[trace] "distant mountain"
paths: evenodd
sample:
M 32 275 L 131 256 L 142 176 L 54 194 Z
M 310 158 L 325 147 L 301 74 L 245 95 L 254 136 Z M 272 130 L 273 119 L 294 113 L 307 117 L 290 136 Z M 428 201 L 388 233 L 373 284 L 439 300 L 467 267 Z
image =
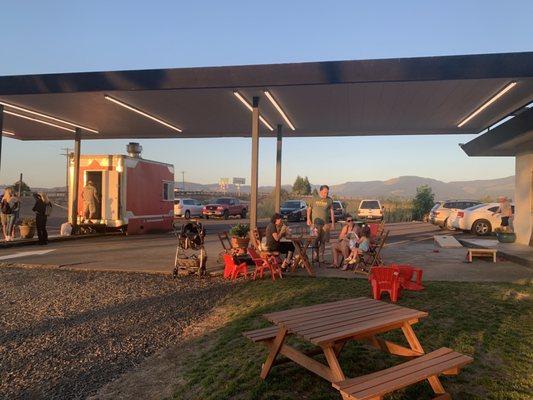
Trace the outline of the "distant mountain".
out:
M 461 198 L 470 199 L 480 199 L 488 196 L 492 197 L 496 197 L 500 195 L 505 195 L 512 198 L 514 195 L 514 176 L 499 179 L 487 180 L 461 181 L 448 182 L 448 183 L 434 179 L 414 176 L 403 176 L 383 181 L 353 182 L 349 182 L 338 185 L 332 185 L 331 189 L 333 193 L 339 196 L 352 197 L 413 197 L 416 193 L 416 188 L 422 185 L 426 185 L 430 186 L 435 194 L 435 199 Z
M 416 193 L 416 187 L 423 185 L 429 185 L 435 194 L 435 199 L 450 199 L 454 198 L 467 199 L 480 199 L 488 196 L 494 198 L 500 195 L 504 195 L 512 198 L 514 194 L 514 176 L 499 179 L 444 182 L 436 179 L 413 176 L 402 176 L 383 181 L 349 182 L 337 185 L 331 185 L 332 194 L 343 197 L 375 197 L 382 198 L 391 197 L 412 198 Z M 186 190 L 196 190 L 219 191 L 218 184 L 200 184 L 185 182 Z M 270 192 L 275 188 L 271 186 L 261 186 L 258 191 L 265 192 Z M 250 189 L 249 185 L 241 186 L 241 192 L 248 193 Z M 232 192 L 237 190 L 234 185 L 229 185 L 227 191 Z M 291 191 L 291 185 L 283 185 L 284 190 Z M 176 187 L 182 188 L 182 182 L 176 182 Z
M 416 194 L 416 187 L 423 185 L 429 185 L 435 194 L 435 199 L 481 199 L 487 197 L 495 198 L 503 194 L 513 199 L 515 184 L 514 176 L 504 178 L 487 180 L 459 181 L 445 182 L 434 179 L 415 176 L 402 176 L 383 181 L 349 182 L 337 185 L 331 185 L 331 191 L 334 196 L 361 198 L 365 197 L 380 198 L 394 197 L 411 198 Z M 185 188 L 189 191 L 219 191 L 218 183 L 206 184 L 201 184 L 190 182 L 185 182 Z M 259 192 L 270 192 L 274 190 L 274 186 L 260 186 Z M 37 191 L 62 191 L 64 187 L 42 189 L 32 188 Z M 250 185 L 244 185 L 240 187 L 242 193 L 249 193 Z M 237 188 L 231 184 L 227 188 L 227 192 L 236 192 Z M 283 189 L 291 192 L 291 185 L 283 185 Z M 175 188 L 182 188 L 182 182 L 175 182 Z M 6 185 L 0 185 L 1 189 Z M 314 189 L 317 185 L 312 185 Z

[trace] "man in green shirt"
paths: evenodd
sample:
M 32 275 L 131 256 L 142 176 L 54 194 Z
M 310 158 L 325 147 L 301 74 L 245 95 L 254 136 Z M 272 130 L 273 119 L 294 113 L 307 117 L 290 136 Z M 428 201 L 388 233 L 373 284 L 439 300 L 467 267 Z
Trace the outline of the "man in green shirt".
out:
M 314 198 L 309 202 L 307 212 L 307 226 L 314 226 L 317 230 L 317 238 L 313 246 L 315 250 L 313 257 L 314 261 L 324 262 L 325 245 L 329 242 L 330 232 L 334 228 L 335 220 L 333 208 L 333 201 L 329 196 L 329 187 L 326 185 L 321 185 L 319 192 L 319 196 Z

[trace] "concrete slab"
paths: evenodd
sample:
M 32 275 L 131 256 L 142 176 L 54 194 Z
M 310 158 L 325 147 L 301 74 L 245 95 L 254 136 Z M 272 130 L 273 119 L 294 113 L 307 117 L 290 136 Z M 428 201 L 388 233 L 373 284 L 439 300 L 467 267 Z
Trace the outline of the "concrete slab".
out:
M 491 239 L 465 238 L 461 238 L 460 240 L 466 247 L 496 249 L 498 256 L 527 267 L 533 268 L 533 247 L 526 245 L 514 243 L 501 243 L 497 240 Z

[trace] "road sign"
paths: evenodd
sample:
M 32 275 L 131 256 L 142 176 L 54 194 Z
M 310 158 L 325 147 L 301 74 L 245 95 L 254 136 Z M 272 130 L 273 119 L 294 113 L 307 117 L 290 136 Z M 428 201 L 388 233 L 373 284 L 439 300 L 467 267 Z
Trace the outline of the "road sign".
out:
M 229 184 L 230 180 L 229 178 L 220 178 L 219 181 L 219 185 L 220 189 L 225 190 L 226 190 Z
M 245 183 L 245 178 L 240 178 L 234 177 L 233 180 L 233 184 L 238 185 L 244 185 Z

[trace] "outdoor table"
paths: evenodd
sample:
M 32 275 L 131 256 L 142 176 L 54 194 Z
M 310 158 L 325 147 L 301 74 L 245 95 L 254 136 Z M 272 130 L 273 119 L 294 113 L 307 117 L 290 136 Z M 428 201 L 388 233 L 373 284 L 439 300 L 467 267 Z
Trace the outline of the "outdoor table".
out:
M 428 313 L 372 299 L 362 297 L 265 314 L 264 317 L 277 326 L 277 334 L 264 342 L 269 350 L 268 356 L 262 367 L 260 377 L 265 380 L 273 366 L 278 353 L 329 381 L 334 382 L 342 381 L 346 379 L 339 362 L 338 357 L 345 343 L 350 340 L 359 340 L 391 354 L 409 357 L 415 357 L 423 355 L 424 351 L 412 327 L 421 318 L 426 317 Z M 290 334 L 318 346 L 314 351 L 304 353 L 284 342 Z M 410 348 L 376 337 L 377 334 L 388 332 L 395 329 L 401 329 Z M 326 357 L 327 365 L 315 360 L 310 356 L 323 353 Z
M 307 235 L 293 235 L 291 236 L 287 236 L 286 239 L 292 242 L 295 248 L 296 256 L 295 262 L 292 264 L 291 272 L 295 272 L 296 268 L 300 265 L 303 265 L 307 272 L 310 276 L 314 276 L 314 272 L 310 261 L 307 255 L 307 251 L 312 242 L 317 238 L 315 236 Z

